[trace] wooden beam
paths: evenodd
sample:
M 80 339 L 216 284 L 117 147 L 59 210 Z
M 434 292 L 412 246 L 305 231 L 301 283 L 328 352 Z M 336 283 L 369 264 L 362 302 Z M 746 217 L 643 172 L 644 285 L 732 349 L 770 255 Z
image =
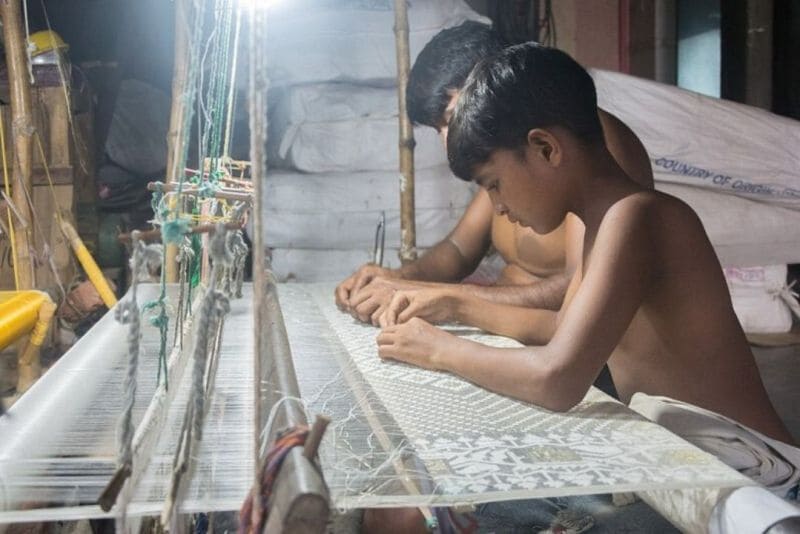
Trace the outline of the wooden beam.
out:
M 13 179 L 12 183 L 14 203 L 20 214 L 28 224 L 25 228 L 15 228 L 16 243 L 14 260 L 18 270 L 20 290 L 33 289 L 36 283 L 30 251 L 33 241 L 30 206 L 28 200 L 31 189 L 32 144 L 33 124 L 31 109 L 30 80 L 27 66 L 26 43 L 22 25 L 20 0 L 1 0 L 0 5 L 0 17 L 2 17 L 4 42 L 9 81 L 12 116 L 11 118 L 14 153 L 13 163 L 11 163 Z
M 249 192 L 245 192 L 227 189 L 219 189 L 213 193 L 212 197 L 222 199 L 236 201 L 249 202 L 253 202 L 253 194 Z M 178 184 L 169 183 L 165 184 L 154 182 L 148 182 L 147 189 L 151 191 L 177 192 L 179 187 Z M 203 194 L 199 188 L 191 185 L 184 185 L 181 189 L 180 194 L 190 196 L 202 196 Z
M 161 229 L 154 229 L 152 230 L 139 231 L 138 240 L 145 242 L 153 242 L 161 239 Z M 217 225 L 215 224 L 204 224 L 191 227 L 187 230 L 189 234 L 198 234 L 215 233 Z M 241 230 L 244 224 L 240 222 L 229 222 L 224 224 L 225 228 L 229 230 Z M 131 233 L 122 233 L 118 235 L 118 240 L 122 243 L 129 243 L 132 238 Z
M 53 185 L 74 185 L 74 171 L 72 166 L 67 166 L 65 167 L 51 167 L 48 169 L 49 173 L 49 181 L 47 173 L 44 168 L 37 168 L 33 169 L 31 177 L 31 184 L 34 186 L 49 186 L 51 180 Z
M 324 533 L 329 513 L 327 489 L 317 466 L 304 455 L 301 446 L 291 450 L 281 466 L 267 511 L 261 510 L 261 474 L 264 467 L 264 459 L 260 453 L 262 431 L 266 431 L 266 443 L 274 443 L 278 429 L 308 424 L 304 412 L 295 402 L 280 402 L 286 397 L 300 397 L 288 339 L 278 299 L 276 281 L 266 258 L 265 233 L 263 222 L 263 200 L 267 168 L 266 140 L 267 136 L 267 96 L 268 88 L 267 65 L 267 10 L 253 8 L 250 13 L 249 64 L 249 100 L 251 174 L 254 191 L 253 228 L 254 346 L 254 430 L 255 468 L 252 494 L 254 518 L 268 517 L 264 531 L 268 533 Z M 274 423 L 270 429 L 265 429 L 266 418 L 274 406 L 275 410 Z
M 394 0 L 395 18 L 395 33 L 398 82 L 399 138 L 400 188 L 401 233 L 400 256 L 401 262 L 406 263 L 415 260 L 417 256 L 416 243 L 415 216 L 415 197 L 414 152 L 415 143 L 412 126 L 406 111 L 406 92 L 410 67 L 409 40 L 409 31 L 406 0 Z
M 254 199 L 253 212 L 252 274 L 254 295 L 253 308 L 254 326 L 254 381 L 253 386 L 255 403 L 254 410 L 254 466 L 252 494 L 253 510 L 253 523 L 265 515 L 261 502 L 262 488 L 261 474 L 264 461 L 260 455 L 261 435 L 269 409 L 264 400 L 263 376 L 267 371 L 269 363 L 264 345 L 266 336 L 261 327 L 269 318 L 266 309 L 267 287 L 267 265 L 262 211 L 264 183 L 267 166 L 266 142 L 267 138 L 267 104 L 268 82 L 266 62 L 267 16 L 265 11 L 251 7 L 249 11 L 249 33 L 248 58 L 249 66 L 248 99 L 250 145 L 249 150 Z

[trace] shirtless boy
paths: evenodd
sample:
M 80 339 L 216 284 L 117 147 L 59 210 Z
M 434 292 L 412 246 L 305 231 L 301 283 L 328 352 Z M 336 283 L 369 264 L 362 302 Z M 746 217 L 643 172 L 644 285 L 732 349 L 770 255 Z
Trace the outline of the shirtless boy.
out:
M 775 439 L 790 442 L 791 438 L 769 402 L 747 341 L 734 314 L 719 262 L 696 214 L 679 199 L 645 188 L 631 179 L 608 151 L 597 116 L 595 88 L 589 75 L 565 53 L 530 43 L 507 48 L 491 61 L 480 63 L 468 79 L 449 125 L 448 154 L 452 170 L 461 179 L 477 181 L 489 195 L 497 212 L 543 235 L 559 227 L 568 213 L 574 213 L 585 225 L 582 256 L 571 281 L 562 308 L 554 320 L 552 340 L 540 347 L 496 349 L 453 336 L 414 316 L 402 324 L 391 324 L 414 299 L 414 292 L 386 311 L 388 325 L 378 337 L 380 356 L 454 373 L 491 390 L 557 411 L 568 410 L 582 399 L 603 364 L 607 361 L 623 402 L 637 392 L 668 396 L 720 413 Z M 549 327 L 531 323 L 531 328 Z
M 372 264 L 364 265 L 336 288 L 336 303 L 362 321 L 376 324 L 397 289 L 425 289 L 426 302 L 436 303 L 441 300 L 451 303 L 460 296 L 479 297 L 477 301 L 471 298 L 464 299 L 460 305 L 467 306 L 485 301 L 551 310 L 559 310 L 568 285 L 569 277 L 580 256 L 582 225 L 574 216 L 546 233 L 537 233 L 510 220 L 503 214 L 494 213 L 489 195 L 482 189 L 475 197 L 454 230 L 442 241 L 429 250 L 417 260 L 397 269 L 382 268 Z M 437 128 L 446 143 L 447 126 L 461 87 L 475 63 L 502 50 L 506 45 L 488 25 L 467 21 L 460 26 L 440 32 L 420 53 L 409 76 L 407 99 L 409 116 L 413 122 Z M 609 151 L 627 174 L 645 187 L 652 188 L 652 172 L 647 154 L 635 134 L 616 118 L 598 108 L 599 119 Z M 492 245 L 508 264 L 496 286 L 454 284 L 473 272 Z M 497 326 L 493 321 L 487 321 L 479 306 L 461 317 L 463 321 L 488 331 L 514 336 L 514 332 Z M 448 316 L 428 317 L 433 320 L 452 320 Z M 522 336 L 522 341 L 535 341 Z
M 596 112 L 596 95 L 592 80 L 583 68 L 561 51 L 529 43 L 508 48 L 490 60 L 479 63 L 466 82 L 449 125 L 448 155 L 452 171 L 462 179 L 476 181 L 489 195 L 497 213 L 545 235 L 560 226 L 569 212 L 585 224 L 582 252 L 561 310 L 551 323 L 531 321 L 529 329 L 552 329 L 551 340 L 542 346 L 513 349 L 491 347 L 454 336 L 405 311 L 415 304 L 416 291 L 394 300 L 381 319 L 387 325 L 377 338 L 379 357 L 455 374 L 487 389 L 556 411 L 566 411 L 581 401 L 603 365 L 608 364 L 622 401 L 627 403 L 636 392 L 676 399 L 718 413 L 784 444 L 793 441 L 767 397 L 752 354 L 732 308 L 720 264 L 696 214 L 681 200 L 639 185 L 628 176 L 606 147 Z M 408 526 L 420 523 L 412 509 L 365 514 L 365 528 L 378 523 Z M 504 306 L 495 304 L 494 313 L 504 319 Z

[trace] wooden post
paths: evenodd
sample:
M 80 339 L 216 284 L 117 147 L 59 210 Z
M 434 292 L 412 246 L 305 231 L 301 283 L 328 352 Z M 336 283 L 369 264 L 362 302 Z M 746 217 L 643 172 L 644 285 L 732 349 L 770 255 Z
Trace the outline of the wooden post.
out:
M 251 8 L 249 50 L 249 114 L 251 171 L 254 197 L 253 228 L 254 348 L 254 442 L 255 464 L 253 492 L 253 518 L 262 519 L 267 512 L 261 509 L 261 474 L 264 459 L 260 454 L 261 436 L 266 422 L 265 417 L 283 398 L 300 396 L 284 322 L 278 299 L 276 282 L 266 259 L 265 236 L 262 213 L 266 168 L 267 108 L 268 81 L 266 63 L 267 10 Z M 269 514 L 264 529 L 267 534 L 280 533 L 320 533 L 325 531 L 329 511 L 327 489 L 314 461 L 303 455 L 302 447 L 295 447 L 287 456 L 279 471 L 269 505 Z M 273 426 L 265 437 L 266 443 L 274 443 L 278 429 L 307 424 L 304 412 L 294 402 L 282 402 L 277 408 Z
M 395 18 L 395 31 L 398 80 L 399 138 L 400 190 L 401 232 L 400 258 L 403 263 L 415 260 L 417 256 L 415 222 L 414 152 L 415 142 L 413 135 L 413 129 L 406 110 L 406 91 L 410 66 L 409 42 L 408 35 L 409 31 L 406 0 L 394 0 Z
M 27 198 L 32 190 L 31 175 L 32 160 L 33 124 L 31 109 L 30 80 L 27 67 L 26 42 L 24 36 L 20 12 L 21 4 L 20 0 L 0 0 L 0 14 L 2 18 L 5 50 L 9 82 L 12 117 L 12 130 L 14 151 L 12 192 L 14 203 L 20 215 L 27 223 L 26 227 L 15 227 L 15 264 L 18 270 L 20 290 L 35 288 L 36 283 L 30 251 L 33 242 L 30 205 Z
M 182 148 L 184 113 L 184 96 L 186 92 L 189 65 L 188 60 L 188 7 L 187 0 L 175 0 L 175 22 L 174 62 L 172 88 L 170 124 L 167 136 L 167 183 L 177 183 L 181 172 Z M 166 257 L 164 261 L 165 277 L 167 282 L 173 283 L 178 281 L 177 256 L 178 246 L 170 243 L 166 248 Z
M 265 413 L 261 400 L 263 394 L 262 385 L 262 373 L 266 371 L 266 363 L 262 366 L 262 358 L 267 357 L 262 352 L 262 341 L 265 334 L 261 327 L 267 320 L 265 305 L 267 291 L 265 245 L 262 210 L 263 206 L 263 182 L 265 178 L 267 158 L 266 153 L 267 129 L 267 104 L 268 82 L 266 67 L 266 11 L 250 7 L 250 21 L 248 55 L 249 67 L 248 95 L 249 115 L 251 178 L 253 185 L 253 236 L 252 257 L 254 337 L 254 433 L 254 467 L 252 495 L 254 518 L 262 518 L 264 513 L 261 504 L 261 479 L 262 461 L 259 453 L 261 430 L 265 422 L 264 417 Z

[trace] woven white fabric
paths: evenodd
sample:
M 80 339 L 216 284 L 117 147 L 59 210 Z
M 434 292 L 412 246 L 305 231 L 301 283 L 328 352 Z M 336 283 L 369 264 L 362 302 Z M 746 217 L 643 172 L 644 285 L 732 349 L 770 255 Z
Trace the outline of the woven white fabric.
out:
M 566 414 L 554 413 L 486 391 L 452 375 L 379 360 L 377 355 L 376 328 L 358 323 L 334 307 L 332 284 L 314 285 L 284 285 L 280 292 L 289 334 L 302 393 L 312 411 L 330 412 L 335 422 L 325 441 L 323 463 L 335 504 L 341 507 L 432 503 L 447 505 L 524 498 L 672 488 L 736 486 L 747 480 L 712 457 L 643 418 L 594 388 L 579 405 Z M 518 346 L 514 341 L 457 327 L 454 332 L 472 339 L 500 346 Z M 397 458 L 405 475 L 414 482 L 413 490 L 396 483 Z M 379 433 L 387 437 L 388 450 L 382 449 Z M 346 426 L 335 423 L 345 418 Z

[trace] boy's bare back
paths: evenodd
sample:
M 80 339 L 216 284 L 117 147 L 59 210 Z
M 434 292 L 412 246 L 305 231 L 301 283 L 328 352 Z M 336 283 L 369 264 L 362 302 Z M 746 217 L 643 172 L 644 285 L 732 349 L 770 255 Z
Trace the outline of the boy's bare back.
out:
M 615 287 L 618 302 L 623 306 L 632 286 L 644 284 L 643 298 L 628 327 L 607 361 L 621 399 L 626 403 L 636 391 L 676 398 L 718 412 L 775 438 L 788 442 L 792 441 L 769 401 L 748 343 L 734 313 L 719 262 L 696 214 L 683 202 L 671 196 L 651 191 L 641 191 L 627 196 L 610 207 L 598 226 L 587 226 L 583 263 L 567 295 L 566 306 L 571 306 L 578 284 L 593 282 L 582 275 L 591 272 L 593 262 L 604 263 L 602 257 L 620 253 L 630 256 L 625 263 L 640 272 L 642 280 L 618 278 Z

